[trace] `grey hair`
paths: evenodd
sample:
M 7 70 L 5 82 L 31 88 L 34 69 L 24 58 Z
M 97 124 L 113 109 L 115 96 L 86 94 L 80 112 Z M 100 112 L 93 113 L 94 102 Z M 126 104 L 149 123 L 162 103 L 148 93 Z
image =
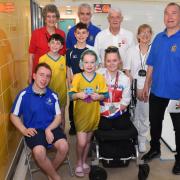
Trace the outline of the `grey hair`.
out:
M 108 14 L 108 18 L 112 12 L 116 12 L 120 14 L 122 17 L 122 11 L 118 8 L 112 8 L 112 6 L 109 10 Z
M 90 9 L 91 15 L 92 13 L 92 9 L 90 5 L 86 3 L 83 3 L 79 5 L 78 8 L 78 15 L 80 12 L 81 8 L 86 8 Z

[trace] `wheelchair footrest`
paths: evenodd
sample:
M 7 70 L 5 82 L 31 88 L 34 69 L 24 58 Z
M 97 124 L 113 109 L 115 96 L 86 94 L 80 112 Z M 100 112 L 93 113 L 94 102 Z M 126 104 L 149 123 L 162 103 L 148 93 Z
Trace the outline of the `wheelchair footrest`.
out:
M 118 167 L 116 168 L 121 167 L 127 167 L 129 164 L 130 160 L 106 160 L 102 159 L 102 163 L 103 167 L 108 168 L 113 168 Z

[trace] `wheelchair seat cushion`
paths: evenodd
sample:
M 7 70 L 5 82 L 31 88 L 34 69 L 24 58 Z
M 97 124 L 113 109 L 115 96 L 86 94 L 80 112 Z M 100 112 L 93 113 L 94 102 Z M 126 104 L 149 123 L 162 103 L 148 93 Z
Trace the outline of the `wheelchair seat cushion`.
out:
M 116 129 L 108 130 L 103 130 L 99 129 L 95 131 L 95 137 L 96 137 L 98 141 L 109 141 L 124 140 L 129 139 L 131 138 L 136 139 L 138 135 L 138 133 L 135 127 L 134 126 L 133 124 L 129 129 L 125 130 L 114 130 Z

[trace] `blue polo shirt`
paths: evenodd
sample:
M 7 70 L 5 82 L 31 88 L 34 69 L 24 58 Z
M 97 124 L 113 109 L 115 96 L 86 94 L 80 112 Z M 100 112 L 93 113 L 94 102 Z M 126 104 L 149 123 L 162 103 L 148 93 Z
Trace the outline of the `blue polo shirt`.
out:
M 23 122 L 26 128 L 33 128 L 45 130 L 54 119 L 55 115 L 60 114 L 60 110 L 59 106 L 58 97 L 53 91 L 48 88 L 47 87 L 46 92 L 45 94 L 40 96 L 40 95 L 34 93 L 32 89 L 32 84 L 25 89 L 20 92 L 16 98 L 15 102 L 13 104 L 11 111 L 11 113 L 15 115 L 20 117 L 22 116 L 23 118 Z
M 86 41 L 87 44 L 91 46 L 94 46 L 94 43 L 96 35 L 101 31 L 100 28 L 99 28 L 91 23 L 88 26 L 89 35 Z M 69 50 L 69 48 L 73 48 L 77 41 L 74 35 L 74 33 L 76 25 L 72 27 L 69 31 L 67 35 L 66 46 Z
M 74 75 L 75 74 L 82 72 L 82 70 L 80 68 L 79 64 L 81 55 L 84 51 L 88 49 L 87 47 L 83 48 L 84 49 L 80 49 L 73 47 L 75 48 L 71 48 L 67 50 L 66 56 L 66 60 L 67 66 L 71 68 Z
M 147 65 L 149 65 L 153 67 L 152 81 L 151 92 L 157 96 L 159 97 L 171 99 L 180 99 L 180 31 L 169 37 L 167 35 L 165 29 L 165 31 L 158 34 L 155 38 L 152 44 L 151 50 L 147 60 Z

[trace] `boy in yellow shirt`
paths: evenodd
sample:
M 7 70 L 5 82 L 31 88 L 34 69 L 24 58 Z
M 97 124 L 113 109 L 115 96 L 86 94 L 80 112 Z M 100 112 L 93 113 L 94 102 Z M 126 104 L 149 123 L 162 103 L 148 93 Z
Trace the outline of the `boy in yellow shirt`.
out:
M 58 53 L 61 48 L 62 50 L 64 43 L 64 38 L 62 37 L 58 34 L 52 34 L 48 41 L 48 45 L 50 49 L 50 51 L 46 54 L 40 57 L 39 62 L 40 63 L 44 62 L 48 64 L 51 67 L 52 71 L 52 75 L 49 87 L 57 93 L 60 101 L 61 117 L 62 122 L 62 126 L 61 126 L 64 131 L 65 127 L 65 108 L 67 100 L 67 95 L 66 76 L 66 58 Z

